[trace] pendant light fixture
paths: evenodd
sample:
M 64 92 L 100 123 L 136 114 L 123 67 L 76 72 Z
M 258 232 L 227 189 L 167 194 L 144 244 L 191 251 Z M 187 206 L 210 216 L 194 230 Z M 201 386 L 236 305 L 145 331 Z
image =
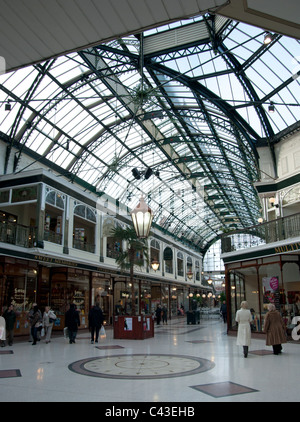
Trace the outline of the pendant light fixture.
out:
M 131 216 L 136 233 L 138 238 L 147 238 L 149 235 L 150 230 L 153 218 L 153 214 L 151 209 L 150 208 L 145 202 L 143 196 L 141 196 L 139 204 L 137 205 L 135 209 L 131 211 Z

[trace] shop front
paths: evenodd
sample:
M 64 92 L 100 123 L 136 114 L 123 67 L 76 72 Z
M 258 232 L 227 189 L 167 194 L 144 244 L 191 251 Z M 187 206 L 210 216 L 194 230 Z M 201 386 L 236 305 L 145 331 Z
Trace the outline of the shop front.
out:
M 13 303 L 17 316 L 15 328 L 15 335 L 29 335 L 30 329 L 28 318 L 28 314 L 35 302 L 43 313 L 46 306 L 50 306 L 55 313 L 57 317 L 53 327 L 53 331 L 62 331 L 65 326 L 65 314 L 71 303 L 75 304 L 80 316 L 80 329 L 87 329 L 89 325 L 88 320 L 89 310 L 96 302 L 100 304 L 104 317 L 104 324 L 114 326 L 114 316 L 131 316 L 134 302 L 135 316 L 153 317 L 158 305 L 166 307 L 168 319 L 180 315 L 180 310 L 188 309 L 186 296 L 188 288 L 177 283 L 151 281 L 144 276 L 135 278 L 133 284 L 129 281 L 129 277 L 118 275 L 116 271 L 105 270 L 101 271 L 95 271 L 71 266 L 59 265 L 58 260 L 51 259 L 27 260 L 13 257 L 3 256 L 0 261 L 0 304 L 2 310 Z M 142 319 L 142 337 L 148 336 L 150 325 L 152 333 L 152 321 Z
M 286 326 L 287 335 L 288 335 L 294 326 L 293 321 L 295 317 L 300 316 L 300 298 L 299 255 L 277 255 L 274 256 L 225 265 L 227 297 L 227 304 L 229 304 L 229 318 L 228 322 L 229 330 L 236 330 L 237 326 L 235 319 L 236 312 L 240 307 L 242 301 L 246 300 L 252 316 L 251 329 L 253 333 L 263 333 L 265 316 L 268 311 L 268 304 L 273 303 L 282 316 Z

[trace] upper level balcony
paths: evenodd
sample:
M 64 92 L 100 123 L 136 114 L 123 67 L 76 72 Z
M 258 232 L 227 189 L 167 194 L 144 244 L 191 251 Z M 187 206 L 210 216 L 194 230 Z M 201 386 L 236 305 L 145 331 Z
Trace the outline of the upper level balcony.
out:
M 15 223 L 14 222 L 0 221 L 0 242 L 6 243 L 22 247 L 29 248 L 35 247 L 36 235 L 36 227 L 27 226 Z
M 299 213 L 283 217 L 240 230 L 231 231 L 222 235 L 221 240 L 221 248 L 222 254 L 241 250 L 282 241 L 299 237 L 300 235 L 300 213 Z

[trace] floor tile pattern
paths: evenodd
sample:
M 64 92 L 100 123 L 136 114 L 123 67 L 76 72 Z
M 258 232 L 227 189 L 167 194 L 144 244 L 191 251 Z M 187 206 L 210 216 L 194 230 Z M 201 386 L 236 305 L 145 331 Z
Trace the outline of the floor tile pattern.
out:
M 188 325 L 186 319 L 183 317 L 168 321 L 168 325 L 155 326 L 155 334 L 153 338 L 138 340 L 114 339 L 113 330 L 106 326 L 106 339 L 101 338 L 97 344 L 91 344 L 89 333 L 85 330 L 78 332 L 76 343 L 72 344 L 58 332 L 54 332 L 50 344 L 43 339 L 34 347 L 27 338 L 15 339 L 13 346 L 1 347 L 0 354 L 0 402 L 92 402 L 101 403 L 106 406 L 124 403 L 127 407 L 131 403 L 147 402 L 151 407 L 153 403 L 186 403 L 201 406 L 203 402 L 217 403 L 222 402 L 299 402 L 299 343 L 289 342 L 283 345 L 283 354 L 276 356 L 272 354 L 272 347 L 264 345 L 266 340 L 253 335 L 247 359 L 244 358 L 242 346 L 236 346 L 236 337 L 227 334 L 226 325 L 223 321 L 214 319 L 201 321 L 200 325 Z M 270 388 L 271 385 L 278 385 L 278 379 L 285 388 Z
M 221 382 L 219 383 L 215 383 L 193 386 L 191 387 L 194 388 L 194 389 L 210 395 L 216 398 L 217 398 L 242 394 L 259 391 L 242 385 L 231 382 Z

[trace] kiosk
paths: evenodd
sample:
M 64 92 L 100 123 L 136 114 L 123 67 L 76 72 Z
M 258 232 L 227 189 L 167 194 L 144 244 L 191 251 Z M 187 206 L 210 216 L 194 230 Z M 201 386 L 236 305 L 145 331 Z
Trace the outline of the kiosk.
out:
M 154 337 L 154 321 L 152 315 L 141 315 L 135 316 L 116 315 L 114 318 L 114 339 L 144 339 Z

